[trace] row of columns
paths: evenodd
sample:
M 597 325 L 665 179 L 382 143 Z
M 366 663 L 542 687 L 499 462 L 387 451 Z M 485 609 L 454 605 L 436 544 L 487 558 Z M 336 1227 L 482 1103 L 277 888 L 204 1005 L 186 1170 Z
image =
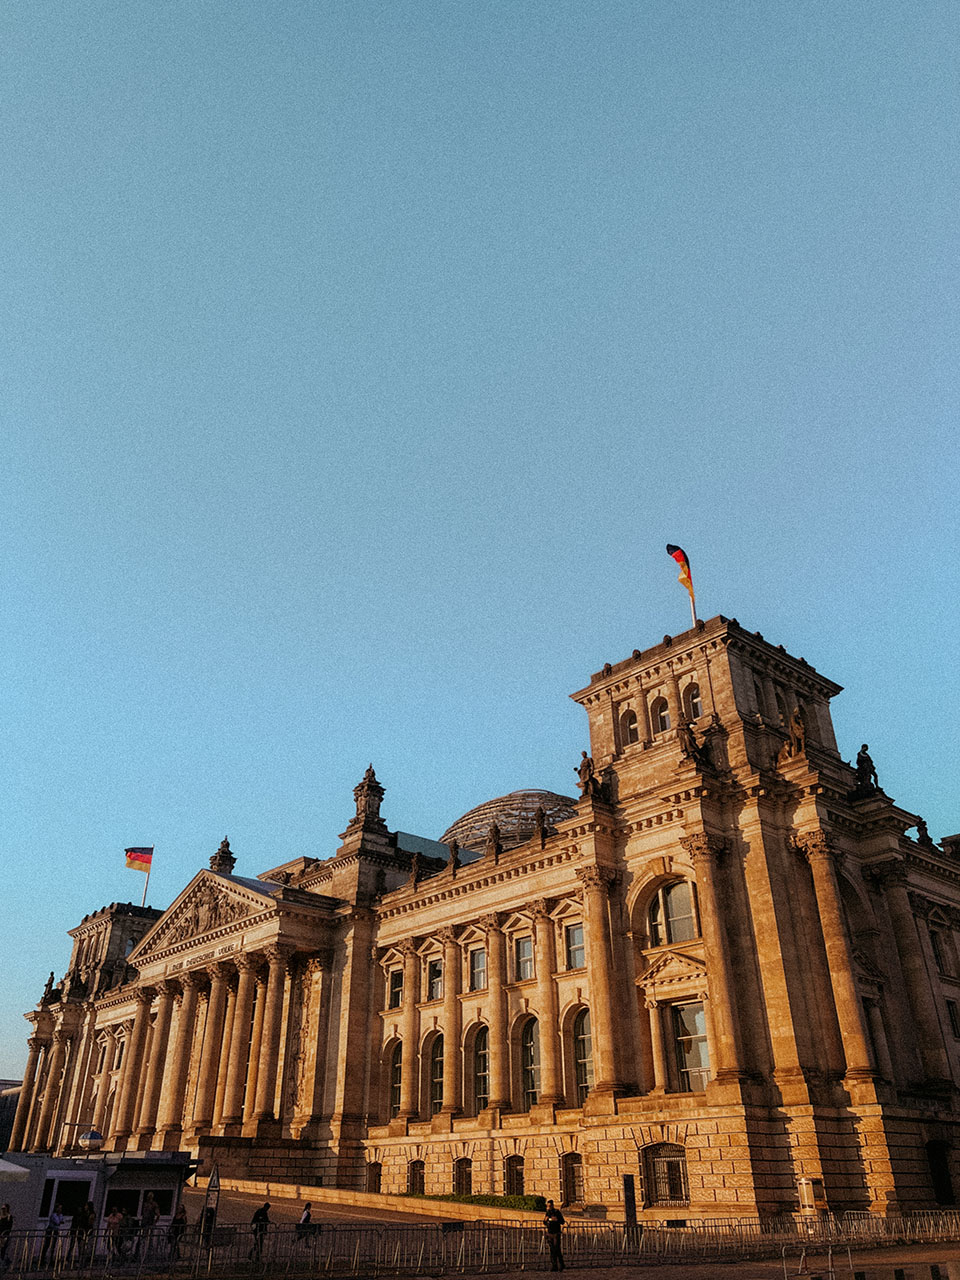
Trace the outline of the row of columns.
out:
M 615 997 L 609 921 L 609 890 L 614 874 L 603 867 L 589 867 L 577 872 L 583 885 L 585 942 L 589 975 L 594 1065 L 594 1092 L 609 1093 L 622 1087 L 617 1078 L 615 1043 Z M 556 964 L 555 928 L 544 900 L 533 903 L 537 1013 L 540 1031 L 540 1103 L 563 1102 L 561 1070 L 558 995 L 554 975 Z M 504 1109 L 511 1105 L 507 1001 L 506 941 L 500 915 L 491 913 L 478 922 L 487 939 L 487 986 L 490 1107 Z M 461 950 L 454 931 L 447 928 L 440 936 L 443 948 L 443 1030 L 444 1112 L 455 1113 L 460 1110 L 462 1017 L 460 995 Z M 419 1020 L 420 958 L 412 939 L 399 947 L 403 958 L 403 995 L 399 1023 L 402 1051 L 400 1075 L 400 1117 L 410 1120 L 419 1114 Z
M 253 1133 L 274 1119 L 283 1021 L 285 981 L 291 972 L 291 949 L 274 947 L 202 970 L 193 971 L 136 991 L 133 1018 L 108 1029 L 95 1093 L 88 1080 L 75 1081 L 67 1103 L 65 1065 L 80 1039 L 65 1028 L 31 1036 L 25 1074 L 10 1141 L 10 1150 L 45 1150 L 74 1141 L 73 1129 L 90 1126 L 102 1131 L 109 1119 L 108 1145 L 115 1149 L 177 1146 L 182 1132 Z M 201 991 L 207 987 L 205 1017 L 201 1018 Z M 191 1103 L 186 1092 L 192 1077 L 197 1086 Z M 92 1070 L 94 1043 L 83 1070 Z M 87 1037 L 97 1034 L 91 1018 Z M 37 1109 L 38 1085 L 44 1090 Z

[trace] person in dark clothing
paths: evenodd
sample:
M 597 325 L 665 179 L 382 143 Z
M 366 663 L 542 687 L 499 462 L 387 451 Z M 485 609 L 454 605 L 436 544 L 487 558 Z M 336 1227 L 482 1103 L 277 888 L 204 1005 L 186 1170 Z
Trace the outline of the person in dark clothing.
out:
M 253 1244 L 247 1257 L 259 1261 L 262 1256 L 263 1242 L 270 1222 L 269 1215 L 270 1202 L 265 1202 L 263 1206 L 254 1213 L 251 1222 L 254 1237 Z
M 7 1264 L 7 1253 L 11 1236 L 14 1226 L 14 1219 L 9 1204 L 4 1203 L 0 1208 L 0 1262 Z
M 170 1248 L 170 1259 L 179 1259 L 180 1253 L 180 1245 L 188 1223 L 186 1207 L 180 1203 L 168 1229 L 167 1237 Z
M 548 1200 L 544 1222 L 544 1229 L 550 1254 L 551 1270 L 556 1271 L 566 1269 L 562 1253 L 561 1234 L 565 1220 L 563 1215 L 559 1209 L 555 1208 L 553 1200 Z

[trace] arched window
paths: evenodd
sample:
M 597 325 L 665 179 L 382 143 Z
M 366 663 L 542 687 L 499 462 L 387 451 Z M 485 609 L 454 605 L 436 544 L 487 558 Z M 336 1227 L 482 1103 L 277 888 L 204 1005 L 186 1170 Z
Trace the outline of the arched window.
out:
M 563 1192 L 563 1203 L 567 1205 L 581 1204 L 584 1200 L 582 1162 L 580 1154 L 576 1152 L 568 1152 L 563 1155 L 561 1161 L 561 1172 Z
M 396 1118 L 400 1114 L 401 1096 L 402 1058 L 402 1043 L 398 1043 L 393 1050 L 390 1062 L 389 1093 L 389 1112 L 391 1118 Z
M 700 936 L 695 900 L 691 884 L 687 881 L 681 880 L 662 886 L 658 891 L 650 907 L 648 917 L 650 944 L 654 946 L 687 941 Z
M 444 1048 L 443 1034 L 434 1037 L 430 1051 L 429 1106 L 431 1115 L 436 1115 L 441 1111 L 443 1104 L 443 1091 L 444 1083 L 443 1070 Z
M 529 1018 L 523 1026 L 520 1041 L 520 1067 L 521 1109 L 525 1111 L 537 1103 L 539 1090 L 540 1053 L 538 1021 L 534 1018 Z
M 524 1160 L 522 1156 L 514 1155 L 506 1159 L 504 1169 L 504 1178 L 505 1194 L 509 1196 L 524 1196 Z
M 681 1145 L 670 1143 L 658 1143 L 643 1149 L 644 1202 L 647 1206 L 668 1205 L 682 1205 L 688 1203 L 689 1197 L 685 1150 Z
M 699 684 L 691 683 L 686 686 L 683 695 L 683 703 L 687 721 L 699 719 L 703 714 L 703 706 Z
M 472 1195 L 472 1162 L 470 1158 L 464 1157 L 454 1161 L 454 1193 L 460 1195 Z
M 576 1016 L 573 1027 L 573 1053 L 577 1104 L 582 1106 L 593 1084 L 592 1043 L 589 1010 L 584 1007 Z
M 366 1192 L 378 1195 L 381 1191 L 382 1175 L 382 1166 L 380 1162 L 372 1162 L 367 1164 L 366 1169 Z
M 639 732 L 636 711 L 629 709 L 622 714 L 620 721 L 621 745 L 625 746 L 639 742 Z
M 408 1163 L 407 1186 L 407 1193 L 411 1195 L 425 1195 L 425 1187 L 424 1162 L 420 1160 L 413 1160 Z
M 477 1113 L 487 1107 L 489 1100 L 489 1035 L 487 1026 L 481 1026 L 475 1035 L 473 1060 L 474 1068 L 473 1075 L 475 1108 Z
M 660 697 L 653 702 L 651 709 L 651 723 L 654 734 L 666 733 L 671 727 L 671 719 L 666 698 Z

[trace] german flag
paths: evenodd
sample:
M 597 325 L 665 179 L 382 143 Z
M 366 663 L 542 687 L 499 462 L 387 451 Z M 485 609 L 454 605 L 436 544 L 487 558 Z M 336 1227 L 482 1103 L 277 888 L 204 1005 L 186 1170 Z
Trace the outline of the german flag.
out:
M 125 849 L 126 868 L 140 871 L 146 873 L 150 872 L 154 848 L 150 847 L 134 847 Z
M 677 563 L 681 571 L 677 579 L 688 591 L 692 604 L 695 605 L 695 600 L 689 561 L 685 552 L 678 546 L 668 543 L 666 547 L 667 552 Z

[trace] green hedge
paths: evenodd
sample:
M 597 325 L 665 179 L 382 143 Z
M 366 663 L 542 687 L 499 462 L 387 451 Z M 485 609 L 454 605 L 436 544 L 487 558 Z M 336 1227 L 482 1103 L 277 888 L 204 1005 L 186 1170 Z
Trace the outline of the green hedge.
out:
M 546 1207 L 545 1197 L 538 1195 L 519 1195 L 500 1196 L 492 1194 L 460 1194 L 452 1193 L 443 1195 L 408 1195 L 408 1198 L 428 1199 L 529 1211 L 544 1211 Z

